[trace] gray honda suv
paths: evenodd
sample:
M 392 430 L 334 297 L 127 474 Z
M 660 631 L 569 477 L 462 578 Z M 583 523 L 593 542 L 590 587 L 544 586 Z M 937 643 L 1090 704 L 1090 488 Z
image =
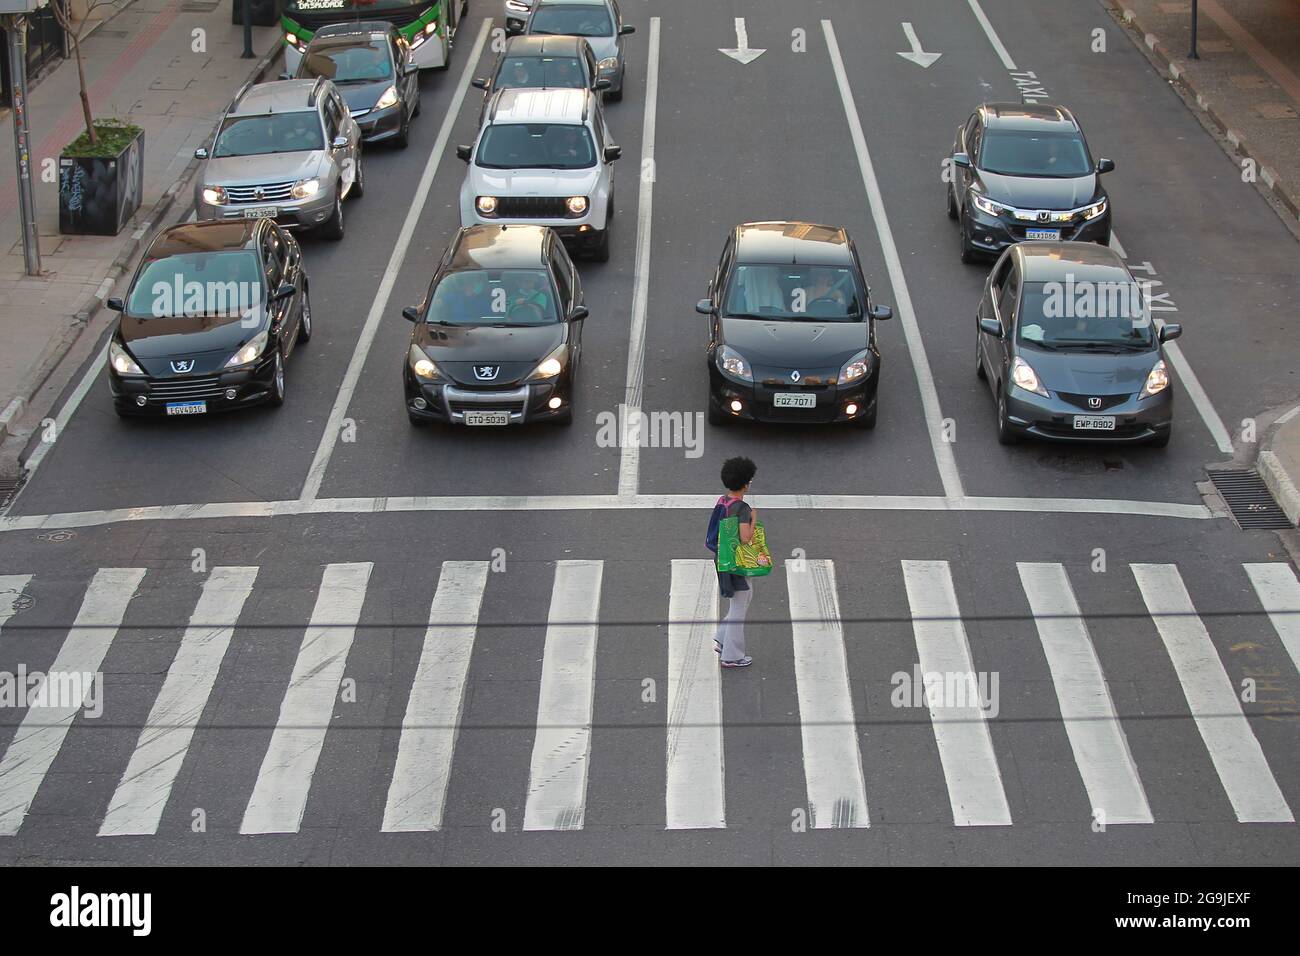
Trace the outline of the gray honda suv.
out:
M 364 187 L 360 130 L 338 90 L 328 79 L 278 81 L 250 86 L 235 97 L 210 147 L 196 150 L 195 155 L 206 163 L 196 179 L 196 213 L 199 221 L 268 218 L 289 229 L 318 229 L 329 239 L 343 238 L 343 200 L 351 196 L 361 197 Z

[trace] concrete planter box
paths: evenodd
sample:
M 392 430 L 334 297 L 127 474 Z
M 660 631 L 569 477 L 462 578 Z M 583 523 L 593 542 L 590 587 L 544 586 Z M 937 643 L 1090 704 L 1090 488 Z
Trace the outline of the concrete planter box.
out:
M 116 156 L 102 157 L 61 156 L 59 162 L 59 227 L 61 233 L 75 235 L 117 235 L 140 207 L 143 195 L 144 132 L 140 131 Z

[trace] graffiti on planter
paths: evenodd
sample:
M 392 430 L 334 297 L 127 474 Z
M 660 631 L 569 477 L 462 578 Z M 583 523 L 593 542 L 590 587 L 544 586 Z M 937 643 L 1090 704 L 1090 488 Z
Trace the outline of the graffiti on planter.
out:
M 81 165 L 66 161 L 61 165 L 60 174 L 60 192 L 63 198 L 65 208 L 73 214 L 75 218 L 79 220 L 83 205 L 86 171 Z

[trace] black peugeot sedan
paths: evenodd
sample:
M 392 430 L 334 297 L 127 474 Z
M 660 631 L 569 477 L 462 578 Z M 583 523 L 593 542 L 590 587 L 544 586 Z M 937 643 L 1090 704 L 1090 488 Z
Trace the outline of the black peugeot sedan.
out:
M 1067 108 L 1052 104 L 993 103 L 981 105 L 956 132 L 946 194 L 948 216 L 959 221 L 959 249 L 962 262 L 971 262 L 980 256 L 995 255 L 1013 243 L 1028 240 L 1110 242 L 1111 216 L 1108 196 L 1098 177 L 1114 169 L 1112 160 L 1094 160 L 1079 124 Z
M 414 324 L 403 368 L 407 412 L 412 425 L 434 421 L 470 426 L 510 426 L 538 420 L 566 426 L 573 421 L 574 381 L 581 357 L 583 323 L 588 314 L 579 277 L 557 234 L 548 227 L 528 225 L 475 225 L 460 229 L 445 252 L 422 304 L 403 309 L 403 315 Z
M 728 237 L 706 298 L 698 302 L 697 311 L 709 317 L 708 367 L 710 380 L 707 419 L 718 426 L 740 418 L 770 422 L 849 422 L 861 428 L 873 428 L 877 418 L 877 392 L 881 359 L 874 323 L 892 317 L 890 307 L 872 305 L 855 246 L 844 228 L 796 221 L 741 223 Z
M 485 92 L 478 125 L 483 124 L 492 95 L 496 90 L 521 88 L 540 89 L 576 88 L 603 91 L 611 86 L 610 79 L 600 77 L 596 59 L 586 39 L 574 36 L 539 35 L 510 37 L 486 77 L 476 77 L 471 84 Z
M 1003 254 L 988 277 L 977 314 L 976 371 L 988 383 L 996 402 L 998 441 L 1009 445 L 1026 436 L 1087 442 L 1128 442 L 1167 446 L 1172 428 L 1173 386 L 1160 344 L 1181 336 L 1181 325 L 1154 323 L 1141 288 L 1117 253 L 1106 247 L 1081 242 L 1015 244 Z
M 365 142 L 390 142 L 400 148 L 408 146 L 411 119 L 420 113 L 419 68 L 412 60 L 409 44 L 393 24 L 380 21 L 331 24 L 316 31 L 301 60 L 295 79 L 326 77 L 331 80 L 344 98 Z
M 124 298 L 108 298 L 107 307 L 121 313 L 109 343 L 108 376 L 115 409 L 120 416 L 189 416 L 265 402 L 278 407 L 285 400 L 285 362 L 296 345 L 307 341 L 313 332 L 307 280 L 297 240 L 268 219 L 184 223 L 165 230 L 150 244 Z

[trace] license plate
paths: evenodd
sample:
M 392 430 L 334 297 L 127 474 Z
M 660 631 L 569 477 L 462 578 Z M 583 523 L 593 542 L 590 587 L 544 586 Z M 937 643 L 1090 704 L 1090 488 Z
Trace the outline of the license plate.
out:
M 1076 415 L 1073 420 L 1073 429 L 1078 430 L 1114 431 L 1116 427 L 1116 418 L 1112 416 L 1098 416 Z
M 248 219 L 275 218 L 278 216 L 278 207 L 257 207 L 243 210 L 243 218 Z
M 167 415 L 189 415 L 202 414 L 206 413 L 207 409 L 206 401 L 201 400 L 199 401 L 166 403 L 165 410 Z
M 816 408 L 816 395 L 812 393 L 775 393 L 774 398 L 774 407 L 783 408 Z
M 1026 229 L 1026 240 L 1058 240 L 1060 236 L 1060 231 L 1055 229 Z
M 510 424 L 510 413 L 505 411 L 466 411 L 464 415 L 464 424 L 472 426 L 506 426 Z

